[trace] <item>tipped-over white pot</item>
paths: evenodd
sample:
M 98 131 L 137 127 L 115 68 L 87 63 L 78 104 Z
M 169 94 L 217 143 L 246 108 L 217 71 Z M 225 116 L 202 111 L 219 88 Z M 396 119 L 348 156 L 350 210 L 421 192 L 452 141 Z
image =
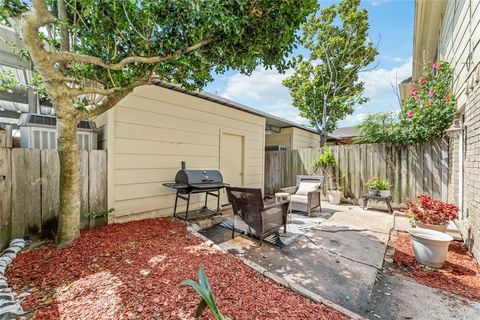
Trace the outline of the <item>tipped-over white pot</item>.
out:
M 436 268 L 441 268 L 443 265 L 447 257 L 449 244 L 453 239 L 453 237 L 445 233 L 428 229 L 420 228 L 411 228 L 406 231 L 412 236 L 412 244 L 416 259 L 419 263 Z

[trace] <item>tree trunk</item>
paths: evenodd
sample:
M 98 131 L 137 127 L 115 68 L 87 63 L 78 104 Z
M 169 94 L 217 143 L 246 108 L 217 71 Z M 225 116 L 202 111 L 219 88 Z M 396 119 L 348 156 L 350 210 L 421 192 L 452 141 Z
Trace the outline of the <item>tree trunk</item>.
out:
M 319 133 L 320 137 L 320 148 L 324 148 L 323 147 L 325 144 L 327 140 L 327 134 L 323 132 L 321 132 Z
M 80 231 L 80 210 L 79 165 L 80 157 L 77 142 L 77 131 L 76 129 L 78 120 L 73 116 L 67 114 L 63 117 L 59 114 L 59 126 L 58 124 L 59 144 L 60 172 L 60 205 L 58 225 L 57 243 L 60 247 L 67 245 L 74 241 L 79 235 Z

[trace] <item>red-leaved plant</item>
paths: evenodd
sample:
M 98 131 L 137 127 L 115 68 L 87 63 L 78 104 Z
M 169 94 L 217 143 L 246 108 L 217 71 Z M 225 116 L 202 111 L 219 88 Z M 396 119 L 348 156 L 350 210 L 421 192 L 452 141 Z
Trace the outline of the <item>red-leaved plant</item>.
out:
M 408 203 L 408 213 L 409 217 L 415 221 L 419 221 L 427 224 L 431 224 L 438 225 L 447 223 L 449 221 L 456 219 L 459 210 L 458 207 L 453 204 L 448 203 L 433 199 L 433 198 L 426 194 L 422 194 L 417 197 L 417 203 L 411 202 Z

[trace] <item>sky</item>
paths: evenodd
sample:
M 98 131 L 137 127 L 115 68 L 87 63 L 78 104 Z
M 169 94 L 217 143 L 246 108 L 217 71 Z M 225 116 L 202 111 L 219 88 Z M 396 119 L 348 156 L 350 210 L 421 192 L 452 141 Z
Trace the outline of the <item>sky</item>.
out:
M 361 7 L 367 9 L 369 13 L 370 35 L 374 42 L 379 42 L 378 47 L 379 54 L 373 64 L 378 66 L 372 70 L 360 73 L 360 79 L 365 82 L 365 89 L 364 96 L 370 98 L 369 102 L 356 107 L 354 113 L 338 123 L 338 127 L 347 127 L 359 124 L 365 115 L 372 112 L 391 111 L 399 108 L 398 100 L 392 87 L 392 83 L 396 84 L 411 76 L 412 59 L 414 0 L 363 0 Z M 209 92 L 300 124 L 308 124 L 307 120 L 300 117 L 297 109 L 292 106 L 289 91 L 282 85 L 282 81 L 290 71 L 285 74 L 281 74 L 274 70 L 266 70 L 262 67 L 258 67 L 250 76 L 243 75 L 235 71 L 229 71 L 223 74 L 215 75 L 215 80 L 206 87 L 204 91 Z M 325 7 L 335 1 L 319 0 L 320 7 Z M 300 48 L 292 54 L 305 53 L 304 49 Z

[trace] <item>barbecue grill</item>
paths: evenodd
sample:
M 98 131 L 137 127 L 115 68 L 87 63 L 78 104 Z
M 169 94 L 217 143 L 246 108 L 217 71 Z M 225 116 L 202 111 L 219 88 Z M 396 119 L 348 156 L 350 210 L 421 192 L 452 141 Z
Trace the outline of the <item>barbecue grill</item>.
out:
M 173 216 L 186 220 L 188 219 L 190 200 L 192 194 L 205 193 L 205 205 L 198 211 L 205 212 L 210 215 L 220 214 L 219 207 L 220 209 L 220 190 L 229 184 L 223 183 L 223 178 L 221 174 L 218 170 L 187 170 L 184 160 L 181 163 L 181 170 L 178 171 L 175 178 L 175 183 L 165 183 L 162 185 L 176 190 L 176 196 Z M 217 211 L 210 210 L 207 206 L 208 196 L 212 196 L 217 198 Z M 177 213 L 177 209 L 178 199 L 181 199 L 187 202 L 186 207 L 186 211 L 183 213 Z

